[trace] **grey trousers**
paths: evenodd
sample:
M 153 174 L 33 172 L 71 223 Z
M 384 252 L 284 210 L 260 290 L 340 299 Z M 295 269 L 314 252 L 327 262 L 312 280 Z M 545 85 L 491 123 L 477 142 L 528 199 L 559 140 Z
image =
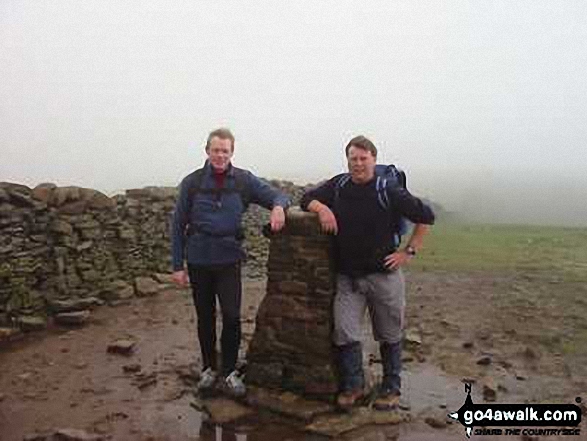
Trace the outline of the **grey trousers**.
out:
M 401 341 L 404 322 L 405 300 L 405 285 L 403 272 L 399 269 L 391 272 L 375 273 L 355 278 L 339 274 L 337 278 L 337 290 L 334 302 L 334 330 L 333 337 L 335 345 L 341 346 L 362 340 L 362 327 L 365 311 L 368 307 L 373 329 L 375 341 L 393 344 Z

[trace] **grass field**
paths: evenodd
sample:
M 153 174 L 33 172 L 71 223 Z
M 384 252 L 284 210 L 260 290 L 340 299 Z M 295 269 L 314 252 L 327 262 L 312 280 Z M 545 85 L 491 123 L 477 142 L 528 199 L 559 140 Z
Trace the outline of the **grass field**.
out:
M 474 271 L 512 271 L 534 275 L 540 275 L 566 282 L 587 282 L 587 228 L 542 227 L 517 225 L 476 225 L 452 223 L 439 223 L 433 227 L 425 242 L 425 246 L 419 258 L 414 261 L 412 267 L 417 270 Z
M 544 372 L 556 372 L 562 365 L 575 380 L 583 378 L 587 388 L 587 228 L 572 228 L 513 225 L 483 225 L 448 223 L 440 223 L 433 227 L 424 244 L 424 249 L 409 266 L 416 280 L 418 274 L 428 274 L 427 278 L 446 280 L 454 284 L 442 291 L 449 299 L 450 306 L 442 310 L 442 314 L 450 316 L 454 308 L 460 309 L 460 321 L 469 321 L 470 329 L 474 329 L 476 325 L 485 322 L 493 335 L 504 345 L 514 349 L 517 344 L 533 347 L 547 356 L 540 359 L 541 367 L 552 366 Z

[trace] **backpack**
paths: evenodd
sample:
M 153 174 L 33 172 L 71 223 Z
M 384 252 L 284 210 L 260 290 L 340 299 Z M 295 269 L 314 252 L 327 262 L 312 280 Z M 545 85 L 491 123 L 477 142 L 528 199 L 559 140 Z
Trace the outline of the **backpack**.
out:
M 376 184 L 377 196 L 379 205 L 386 211 L 388 210 L 390 205 L 386 189 L 389 186 L 399 186 L 407 190 L 407 180 L 405 172 L 397 167 L 393 164 L 386 165 L 382 164 L 377 164 L 375 168 Z M 394 246 L 399 247 L 401 240 L 401 236 L 405 235 L 408 231 L 408 221 L 405 217 L 400 217 L 397 223 L 393 228 L 397 230 L 394 235 Z M 350 173 L 343 173 L 335 183 L 335 201 L 340 197 L 340 189 L 350 181 L 351 177 Z
M 189 222 L 189 216 L 192 210 L 193 199 L 196 194 L 201 193 L 214 195 L 216 201 L 220 201 L 221 195 L 227 193 L 238 193 L 246 211 L 251 199 L 247 183 L 247 176 L 245 170 L 233 167 L 235 183 L 234 188 L 202 188 L 205 170 L 204 168 L 197 169 L 194 173 L 192 183 L 188 190 L 188 204 L 186 212 L 186 225 L 188 225 L 187 232 L 188 236 L 194 233 L 194 229 Z M 238 241 L 244 239 L 244 232 L 241 227 L 234 233 Z M 222 237 L 227 234 L 214 234 L 206 231 L 205 234 Z

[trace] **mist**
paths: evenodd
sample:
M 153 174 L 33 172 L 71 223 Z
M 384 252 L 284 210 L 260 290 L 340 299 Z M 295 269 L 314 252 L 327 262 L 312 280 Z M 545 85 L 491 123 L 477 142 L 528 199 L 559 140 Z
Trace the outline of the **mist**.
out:
M 205 161 L 204 145 L 208 132 L 223 125 L 232 129 L 236 137 L 234 164 L 264 177 L 286 179 L 302 184 L 318 181 L 345 170 L 344 145 L 356 134 L 368 135 L 379 148 L 379 162 L 396 164 L 408 173 L 409 190 L 469 219 L 477 221 L 587 226 L 587 184 L 586 171 L 587 57 L 587 5 L 582 1 L 497 1 L 493 2 L 365 1 L 282 2 L 190 1 L 91 2 L 30 0 L 0 2 L 0 180 L 35 185 L 44 182 L 95 188 L 109 194 L 147 185 L 173 186 Z

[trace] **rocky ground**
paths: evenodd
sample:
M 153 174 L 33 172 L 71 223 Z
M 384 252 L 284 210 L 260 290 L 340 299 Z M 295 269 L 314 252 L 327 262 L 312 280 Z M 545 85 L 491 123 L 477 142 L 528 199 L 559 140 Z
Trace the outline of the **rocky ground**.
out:
M 538 316 L 526 317 L 523 309 L 492 301 L 495 290 L 521 282 L 515 278 L 484 273 L 468 274 L 418 272 L 409 275 L 408 304 L 408 329 L 406 345 L 403 407 L 410 420 L 397 425 L 375 425 L 339 433 L 342 427 L 350 430 L 349 419 L 372 418 L 371 423 L 379 423 L 363 411 L 344 417 L 331 413 L 310 427 L 299 421 L 259 412 L 222 398 L 203 400 L 192 394 L 199 370 L 193 307 L 188 291 L 169 289 L 113 307 L 103 306 L 94 309 L 84 326 L 75 328 L 55 327 L 40 333 L 32 333 L 2 345 L 0 352 L 0 439 L 5 441 L 65 439 L 166 440 L 286 440 L 323 439 L 325 434 L 348 440 L 433 440 L 464 439 L 463 426 L 447 423 L 446 414 L 459 408 L 465 397 L 462 379 L 473 381 L 474 401 L 573 403 L 577 396 L 587 400 L 587 381 L 583 363 L 567 358 L 555 346 L 536 345 L 531 330 L 554 325 L 560 317 L 555 309 L 545 309 Z M 243 311 L 244 350 L 253 333 L 255 312 L 264 292 L 264 280 L 246 279 Z M 376 378 L 380 368 L 376 348 L 368 343 L 365 358 L 371 378 Z M 295 398 L 285 395 L 277 398 L 284 404 L 292 403 Z

